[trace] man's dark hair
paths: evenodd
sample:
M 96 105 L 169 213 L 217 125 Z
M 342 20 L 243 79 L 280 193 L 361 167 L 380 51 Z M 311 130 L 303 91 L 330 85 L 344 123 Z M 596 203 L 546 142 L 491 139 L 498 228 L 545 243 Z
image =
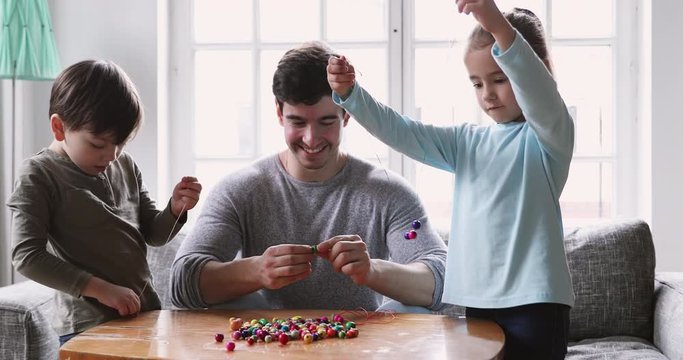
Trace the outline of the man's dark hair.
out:
M 327 73 L 326 69 L 329 57 L 336 56 L 328 45 L 321 42 L 308 42 L 297 48 L 287 51 L 280 60 L 273 78 L 272 90 L 281 110 L 284 102 L 291 104 L 315 105 L 323 96 L 331 96 L 332 90 L 327 80 Z
M 97 135 L 109 135 L 113 137 L 116 144 L 124 144 L 140 126 L 143 115 L 142 106 L 139 95 L 133 83 L 124 71 L 117 65 L 111 61 L 93 60 L 85 60 L 70 66 L 59 75 L 53 84 L 50 99 L 49 115 L 56 114 L 60 116 L 67 130 L 75 131 L 85 129 Z

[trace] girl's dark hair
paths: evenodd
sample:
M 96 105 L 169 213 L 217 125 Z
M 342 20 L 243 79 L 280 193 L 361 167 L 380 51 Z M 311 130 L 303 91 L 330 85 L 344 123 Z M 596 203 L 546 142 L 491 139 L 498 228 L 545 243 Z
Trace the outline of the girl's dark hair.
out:
M 273 78 L 272 90 L 277 100 L 280 109 L 282 109 L 283 103 L 313 105 L 317 103 L 324 96 L 331 96 L 332 90 L 327 80 L 327 73 L 326 69 L 329 57 L 337 55 L 326 44 L 317 41 L 303 44 L 302 46 L 287 51 L 280 60 Z
M 530 10 L 519 8 L 514 8 L 509 12 L 505 12 L 504 16 L 529 44 L 537 55 L 546 65 L 549 71 L 552 73 L 552 67 L 543 26 L 539 18 Z M 481 27 L 482 26 L 477 24 L 470 35 L 468 49 L 472 50 L 483 49 L 496 42 L 492 35 Z
M 50 102 L 49 115 L 56 114 L 60 116 L 68 130 L 74 131 L 85 129 L 99 135 L 112 135 L 116 144 L 124 144 L 139 127 L 142 121 L 143 113 L 142 106 L 139 95 L 133 83 L 124 71 L 117 65 L 111 61 L 93 60 L 85 60 L 72 65 L 63 71 L 57 78 L 52 87 Z

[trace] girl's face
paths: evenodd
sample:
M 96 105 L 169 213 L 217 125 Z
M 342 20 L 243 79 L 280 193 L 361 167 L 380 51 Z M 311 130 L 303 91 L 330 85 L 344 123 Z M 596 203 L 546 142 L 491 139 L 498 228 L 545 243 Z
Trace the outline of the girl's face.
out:
M 491 44 L 487 47 L 482 49 L 471 49 L 467 51 L 464 59 L 465 65 L 469 73 L 469 77 L 475 89 L 476 96 L 479 104 L 483 111 L 497 123 L 504 123 L 520 119 L 522 112 L 516 100 L 509 80 L 494 60 L 491 54 Z

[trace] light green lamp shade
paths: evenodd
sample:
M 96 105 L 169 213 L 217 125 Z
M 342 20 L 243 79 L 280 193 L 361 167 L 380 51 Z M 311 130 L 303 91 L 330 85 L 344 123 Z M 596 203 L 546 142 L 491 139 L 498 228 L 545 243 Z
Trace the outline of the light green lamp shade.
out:
M 2 24 L 0 31 L 0 78 L 11 78 L 29 80 L 50 80 L 55 78 L 60 70 L 59 60 L 47 4 L 47 0 L 2 0 L 2 6 L 0 10 L 0 17 Z

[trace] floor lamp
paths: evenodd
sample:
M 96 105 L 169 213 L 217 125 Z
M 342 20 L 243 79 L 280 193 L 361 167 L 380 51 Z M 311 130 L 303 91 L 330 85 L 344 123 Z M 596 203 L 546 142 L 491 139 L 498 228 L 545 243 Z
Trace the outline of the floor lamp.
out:
M 0 79 L 11 79 L 12 84 L 11 109 L 11 158 L 8 169 L 3 169 L 3 173 L 9 169 L 11 184 L 15 181 L 17 165 L 15 159 L 17 155 L 16 134 L 17 124 L 22 120 L 17 118 L 16 87 L 16 80 L 52 80 L 58 75 L 60 68 L 57 50 L 48 7 L 47 0 L 2 0 L 0 7 L 0 17 L 2 27 L 0 29 Z M 9 228 L 9 217 L 7 207 L 3 206 L 0 211 L 7 220 L 5 227 Z M 9 270 L 13 274 L 9 266 L 9 258 L 0 260 L 3 270 Z M 10 232 L 8 228 L 0 239 L 6 242 L 5 247 L 10 241 Z M 7 199 L 1 198 L 3 205 Z

